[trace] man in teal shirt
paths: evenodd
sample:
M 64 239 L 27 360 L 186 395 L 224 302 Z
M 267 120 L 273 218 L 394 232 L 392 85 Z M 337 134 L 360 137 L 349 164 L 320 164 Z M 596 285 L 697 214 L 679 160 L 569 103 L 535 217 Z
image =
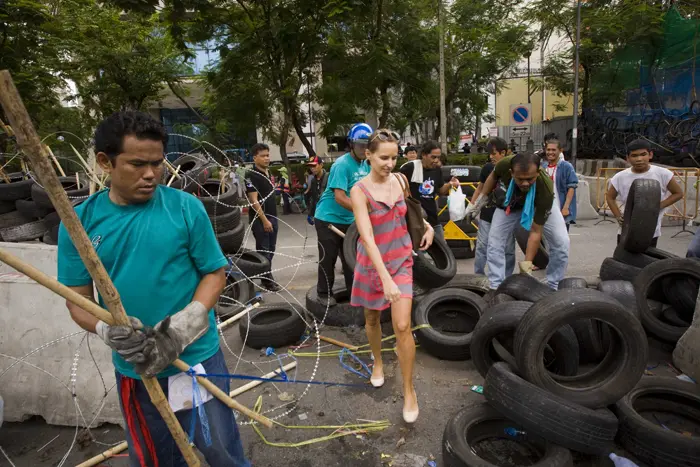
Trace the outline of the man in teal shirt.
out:
M 167 427 L 149 398 L 139 375 L 157 378 L 167 398 L 170 383 L 179 371 L 169 364 L 177 358 L 207 374 L 227 374 L 228 370 L 220 349 L 213 308 L 226 284 L 224 267 L 228 264 L 220 248 L 204 207 L 198 199 L 187 193 L 157 184 L 163 175 L 164 151 L 168 136 L 162 124 L 147 114 L 132 111 L 115 113 L 99 124 L 95 136 L 95 150 L 98 163 L 111 176 L 111 187 L 91 196 L 76 208 L 76 212 L 95 249 L 116 287 L 133 326 L 110 326 L 69 301 L 67 306 L 74 321 L 85 330 L 97 334 L 112 350 L 120 402 L 127 427 L 130 465 L 186 465 Z M 244 454 L 233 412 L 219 400 L 205 396 L 204 409 L 212 437 L 201 428 L 201 419 L 193 441 L 211 465 L 245 467 L 250 465 Z M 60 282 L 94 301 L 92 280 L 65 228 L 61 224 L 58 242 L 58 278 Z M 194 414 L 190 406 L 174 412 L 187 432 Z M 228 394 L 229 379 L 217 378 L 211 381 Z
M 314 223 L 316 229 L 319 248 L 319 260 L 317 290 L 318 296 L 322 303 L 328 303 L 332 307 L 335 303 L 332 294 L 335 276 L 335 263 L 340 254 L 346 286 L 348 291 L 352 290 L 353 272 L 348 266 L 342 253 L 344 239 L 329 229 L 332 224 L 344 233 L 354 221 L 354 216 L 350 199 L 350 190 L 358 181 L 369 173 L 369 167 L 366 161 L 365 150 L 373 131 L 371 127 L 364 123 L 354 124 L 348 134 L 348 142 L 351 150 L 336 160 L 331 167 L 327 185 L 316 206 Z

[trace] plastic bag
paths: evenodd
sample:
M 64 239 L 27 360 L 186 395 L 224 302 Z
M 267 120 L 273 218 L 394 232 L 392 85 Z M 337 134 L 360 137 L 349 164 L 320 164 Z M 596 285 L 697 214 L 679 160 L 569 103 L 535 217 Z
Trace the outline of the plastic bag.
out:
M 449 211 L 450 220 L 455 221 L 459 221 L 465 218 L 466 214 L 466 195 L 462 191 L 461 186 L 456 189 L 451 191 L 448 197 L 448 201 Z

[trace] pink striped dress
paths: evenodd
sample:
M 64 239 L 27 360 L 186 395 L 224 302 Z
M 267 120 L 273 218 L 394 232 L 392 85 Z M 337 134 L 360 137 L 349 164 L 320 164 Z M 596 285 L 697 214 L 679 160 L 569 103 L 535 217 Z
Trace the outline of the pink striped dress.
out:
M 392 206 L 375 200 L 361 181 L 356 184 L 367 196 L 370 206 L 369 215 L 375 240 L 385 265 L 388 271 L 400 290 L 402 298 L 412 298 L 413 294 L 412 287 L 413 283 L 412 272 L 413 261 L 412 250 L 412 243 L 407 228 L 405 217 L 407 209 L 403 196 Z M 385 299 L 382 282 L 361 241 L 358 241 L 356 263 L 351 298 L 351 305 L 373 310 L 384 310 L 392 304 Z

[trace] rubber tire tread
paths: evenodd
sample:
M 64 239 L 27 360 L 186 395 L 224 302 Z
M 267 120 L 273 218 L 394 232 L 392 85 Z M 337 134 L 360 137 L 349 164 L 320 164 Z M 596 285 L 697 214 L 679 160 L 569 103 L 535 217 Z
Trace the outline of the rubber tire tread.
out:
M 490 289 L 488 278 L 483 275 L 476 274 L 458 273 L 448 282 L 440 288 L 456 288 L 471 291 L 482 296 L 487 293 Z
M 0 215 L 15 211 L 16 209 L 16 201 L 0 201 Z
M 52 209 L 39 206 L 32 200 L 21 199 L 23 200 L 16 200 L 15 203 L 16 210 L 28 217 L 35 219 L 40 219 L 55 211 Z
M 526 381 L 513 373 L 507 364 L 500 362 L 491 367 L 486 377 L 483 388 L 486 399 L 499 413 L 523 426 L 528 434 L 534 434 L 542 437 L 557 445 L 583 453 L 602 455 L 610 453 L 614 445 L 614 439 L 618 429 L 618 421 L 614 414 L 607 408 L 596 410 L 586 408 L 549 392 Z
M 262 306 L 250 311 L 247 316 L 243 316 L 239 322 L 239 332 L 241 339 L 245 339 L 245 345 L 255 349 L 270 347 L 277 349 L 291 345 L 299 341 L 306 328 L 306 324 L 296 310 L 291 305 L 283 304 L 276 304 L 274 305 Z M 271 323 L 261 324 L 257 324 L 252 321 L 265 314 L 269 314 L 277 310 L 286 310 L 291 314 L 282 320 Z
M 599 274 L 601 281 L 618 280 L 623 280 L 633 282 L 637 276 L 641 273 L 642 269 L 619 262 L 619 261 L 609 257 L 609 258 L 604 259 L 601 265 Z
M 221 215 L 213 216 L 209 216 L 210 221 L 214 229 L 215 233 L 220 233 L 228 231 L 234 229 L 241 221 L 241 209 L 237 207 L 230 212 Z
M 661 188 L 658 181 L 651 179 L 638 179 L 633 181 L 630 187 L 625 206 L 619 245 L 630 253 L 643 253 L 651 246 L 659 217 Z
M 263 254 L 253 250 L 242 248 L 240 252 L 235 255 L 229 256 L 234 268 L 238 270 L 247 277 L 257 276 L 270 270 L 271 266 L 269 259 Z
M 598 286 L 598 290 L 615 299 L 626 309 L 633 312 L 636 317 L 640 318 L 639 310 L 637 306 L 636 292 L 633 283 L 629 281 L 615 280 L 608 280 L 606 281 L 601 281 Z
M 533 265 L 541 269 L 546 269 L 549 261 L 549 255 L 545 245 L 542 241 L 533 260 Z M 518 223 L 514 233 L 516 241 L 523 253 L 526 253 L 527 246 L 529 235 L 529 231 L 526 230 Z
M 318 297 L 316 285 L 314 285 L 307 291 L 305 301 L 307 310 L 320 322 L 322 321 L 324 325 L 340 327 L 355 326 L 365 326 L 364 308 L 350 305 L 350 295 L 344 284 L 334 286 L 332 293 L 336 301 L 336 305 L 328 307 L 325 302 L 321 302 Z M 390 307 L 380 312 L 380 322 L 387 322 L 391 321 L 391 309 Z
M 239 223 L 235 228 L 227 232 L 220 233 L 216 235 L 223 252 L 226 254 L 235 254 L 239 252 L 244 240 L 245 232 L 245 227 L 243 223 Z
M 21 242 L 33 240 L 43 237 L 43 236 L 47 229 L 42 220 L 39 220 L 13 227 L 4 228 L 0 229 L 0 240 L 7 242 Z
M 523 317 L 515 333 L 514 348 L 518 369 L 526 380 L 568 400 L 593 409 L 607 406 L 617 401 L 636 385 L 646 369 L 648 350 L 648 343 L 644 330 L 636 317 L 621 306 L 617 300 L 593 289 L 566 289 L 556 292 L 534 304 Z M 541 352 L 549 335 L 562 326 L 583 319 L 598 319 L 617 331 L 606 356 L 608 360 L 589 372 L 566 381 L 575 387 L 567 387 L 562 379 L 550 377 L 542 362 Z
M 214 308 L 215 311 L 220 318 L 225 318 L 242 311 L 245 307 L 225 298 L 229 298 L 245 304 L 255 297 L 255 288 L 253 282 L 246 280 L 234 273 L 227 275 L 227 284 L 218 301 Z
M 457 265 L 456 260 L 452 252 L 444 240 L 440 237 L 436 237 L 426 251 L 416 252 L 419 254 L 413 257 L 413 282 L 427 289 L 437 288 L 453 279 L 457 272 Z M 437 256 L 441 256 L 445 263 L 442 269 L 424 258 L 424 255 Z
M 42 207 L 53 210 L 55 209 L 45 189 L 38 184 L 33 184 L 31 188 L 31 197 L 38 207 Z M 64 190 L 72 204 L 74 204 L 82 201 L 89 196 L 89 184 L 81 177 L 81 183 L 84 187 L 79 189 L 75 188 L 65 189 Z M 74 186 L 76 185 L 76 181 L 75 177 L 58 177 L 59 182 L 63 185 Z
M 501 283 L 496 290 L 497 293 L 506 294 L 512 296 L 517 300 L 524 301 L 536 302 L 545 297 L 555 292 L 546 285 L 542 283 L 532 276 L 525 274 L 512 274 Z
M 575 277 L 569 277 L 561 280 L 558 285 L 558 289 L 573 288 L 587 288 L 588 286 L 586 279 Z
M 4 214 L 0 214 L 0 229 L 14 227 L 29 223 L 36 221 L 36 219 L 25 215 L 18 211 L 12 211 Z
M 196 196 L 202 203 L 207 213 L 211 217 L 221 216 L 239 209 L 237 206 L 237 200 L 238 198 L 237 191 L 233 189 L 233 185 L 227 181 L 224 182 L 226 188 L 224 193 L 220 193 L 220 187 L 221 181 L 217 179 L 208 179 L 195 189 Z
M 10 181 L 8 185 L 4 180 L 4 178 L 0 178 L 0 201 L 15 201 L 21 199 L 26 199 L 31 197 L 31 191 L 32 187 L 35 183 L 35 181 L 31 176 L 27 180 L 23 180 L 23 174 L 19 172 L 7 174 Z
M 360 241 L 360 234 L 354 221 L 348 228 L 346 232 L 343 241 L 342 253 L 348 268 L 354 271 L 356 263 L 357 249 L 358 242 Z
M 692 321 L 694 313 L 696 299 L 700 288 L 700 281 L 698 281 L 686 276 L 682 276 L 678 278 L 671 276 L 666 276 L 662 281 L 664 294 L 669 304 L 673 306 L 681 318 L 685 318 L 686 321 Z

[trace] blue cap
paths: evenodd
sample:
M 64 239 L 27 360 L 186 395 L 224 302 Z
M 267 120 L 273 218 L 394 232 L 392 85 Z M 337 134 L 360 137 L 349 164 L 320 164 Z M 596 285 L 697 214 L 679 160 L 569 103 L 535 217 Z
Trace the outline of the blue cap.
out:
M 372 128 L 368 124 L 364 123 L 359 123 L 352 126 L 348 133 L 347 137 L 350 142 L 361 142 L 368 143 L 370 137 L 373 132 Z

